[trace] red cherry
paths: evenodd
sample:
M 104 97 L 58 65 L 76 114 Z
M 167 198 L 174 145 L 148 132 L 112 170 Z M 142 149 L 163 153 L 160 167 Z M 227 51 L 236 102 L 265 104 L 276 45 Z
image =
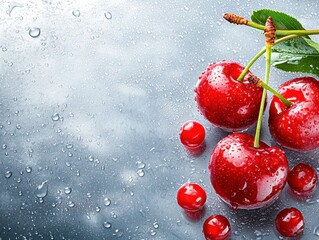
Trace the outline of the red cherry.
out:
M 308 151 L 313 150 L 319 147 L 319 81 L 311 77 L 304 77 L 290 80 L 280 86 L 278 92 L 293 103 L 291 107 L 286 107 L 281 100 L 274 96 L 272 99 L 269 110 L 269 126 L 272 137 L 281 145 L 292 150 L 303 151 Z
M 248 76 L 252 73 L 248 72 L 242 82 L 236 80 L 244 69 L 244 67 L 235 62 L 225 61 L 210 64 L 206 70 L 200 76 L 195 89 L 195 97 L 199 110 L 205 117 L 209 121 L 214 125 L 228 131 L 235 131 L 242 130 L 247 128 L 257 121 L 263 89 L 255 84 L 249 83 Z
M 186 183 L 180 187 L 177 193 L 177 202 L 184 210 L 193 212 L 201 210 L 204 205 L 206 201 L 206 193 L 204 189 L 199 185 L 195 183 Z
M 280 211 L 275 220 L 275 225 L 277 230 L 282 236 L 287 237 L 294 237 L 300 234 L 304 229 L 304 218 L 302 214 L 298 209 L 294 208 L 287 208 Z
M 316 172 L 314 168 L 307 164 L 303 163 L 300 163 L 294 167 L 290 172 L 288 175 L 288 177 L 287 181 L 293 193 L 294 193 L 298 196 L 305 197 L 311 196 L 314 192 L 316 188 L 318 181 L 318 177 Z
M 212 215 L 204 222 L 203 227 L 203 232 L 206 240 L 228 240 L 231 233 L 231 229 L 230 224 L 227 218 L 221 215 Z
M 268 205 L 275 201 L 278 197 L 285 185 L 289 169 L 287 159 L 284 152 L 277 147 L 271 147 L 260 141 L 260 148 L 253 147 L 254 137 L 245 133 L 236 133 L 229 135 L 221 140 L 211 154 L 209 166 L 211 182 L 216 192 L 220 198 L 235 209 L 254 209 L 263 207 Z
M 183 145 L 191 149 L 200 147 L 204 141 L 205 137 L 205 130 L 203 126 L 199 123 L 195 121 L 191 120 L 189 120 L 183 124 L 180 130 L 180 140 Z

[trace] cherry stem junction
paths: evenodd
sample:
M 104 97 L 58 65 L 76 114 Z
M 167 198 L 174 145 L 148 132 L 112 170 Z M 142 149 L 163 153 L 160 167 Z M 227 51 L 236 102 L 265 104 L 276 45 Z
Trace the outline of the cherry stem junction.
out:
M 237 79 L 239 81 L 243 81 L 244 78 L 247 73 L 252 65 L 254 64 L 257 59 L 263 55 L 266 51 L 266 47 L 263 47 L 250 61 L 246 66 L 245 68 Z M 275 41 L 273 45 L 274 46 L 285 41 L 302 36 L 303 35 L 299 35 L 293 34 L 281 38 Z

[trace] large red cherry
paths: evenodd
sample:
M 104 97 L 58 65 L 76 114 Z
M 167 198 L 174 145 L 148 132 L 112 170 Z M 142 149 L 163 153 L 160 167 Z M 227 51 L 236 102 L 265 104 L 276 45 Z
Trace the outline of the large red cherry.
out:
M 248 76 L 252 73 L 248 72 L 242 82 L 236 80 L 244 69 L 245 68 L 236 62 L 224 61 L 210 64 L 206 70 L 200 76 L 195 89 L 195 97 L 199 110 L 204 116 L 209 121 L 214 125 L 228 131 L 236 131 L 246 129 L 257 121 L 263 89 L 255 84 L 249 83 Z
M 290 107 L 285 106 L 281 100 L 274 96 L 272 99 L 269 110 L 269 126 L 272 137 L 281 145 L 289 149 L 300 151 L 308 151 L 313 150 L 319 147 L 319 81 L 311 77 L 305 77 L 293 79 L 281 85 L 280 86 L 278 92 L 293 103 Z
M 284 152 L 277 147 L 271 147 L 260 141 L 260 148 L 253 147 L 254 137 L 245 133 L 236 133 L 229 135 L 221 140 L 217 145 L 211 154 L 209 166 L 211 182 L 216 192 L 222 200 L 235 209 L 254 209 L 263 207 L 269 205 L 276 200 L 286 183 L 287 177 L 289 170 L 288 162 Z

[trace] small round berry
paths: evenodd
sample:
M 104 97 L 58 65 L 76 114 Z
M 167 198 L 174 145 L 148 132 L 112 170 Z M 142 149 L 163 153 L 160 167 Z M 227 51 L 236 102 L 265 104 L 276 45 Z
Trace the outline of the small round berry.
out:
M 228 240 L 231 233 L 231 229 L 230 224 L 227 218 L 222 215 L 213 215 L 206 219 L 206 220 L 203 225 L 203 232 L 206 240 Z
M 184 210 L 193 212 L 201 210 L 204 205 L 206 201 L 206 193 L 204 189 L 199 185 L 195 183 L 184 183 L 179 189 L 177 193 L 177 202 Z
M 288 175 L 288 183 L 292 192 L 299 196 L 305 197 L 310 195 L 315 191 L 318 181 L 318 177 L 316 172 L 314 168 L 311 166 L 307 164 L 303 163 L 300 163 L 294 167 L 293 168 Z
M 204 141 L 205 137 L 205 130 L 203 126 L 199 123 L 195 121 L 191 120 L 189 120 L 183 124 L 180 130 L 180 140 L 183 145 L 188 148 L 197 148 L 201 146 Z
M 294 208 L 287 208 L 280 211 L 275 220 L 275 225 L 277 230 L 282 236 L 287 237 L 294 237 L 301 233 L 304 229 L 304 218 L 302 214 L 298 209 Z

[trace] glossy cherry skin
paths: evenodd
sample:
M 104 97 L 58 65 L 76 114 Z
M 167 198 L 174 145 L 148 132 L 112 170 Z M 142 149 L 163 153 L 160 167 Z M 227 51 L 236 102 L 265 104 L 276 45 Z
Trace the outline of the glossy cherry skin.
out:
M 317 186 L 318 180 L 318 176 L 315 169 L 311 166 L 307 164 L 303 163 L 299 163 L 298 165 L 294 166 L 292 170 L 289 172 L 287 181 L 290 188 L 295 195 L 302 197 L 307 197 L 311 196 L 314 192 Z
M 290 107 L 286 107 L 281 100 L 274 96 L 272 99 L 269 109 L 269 128 L 272 136 L 281 146 L 298 151 L 308 151 L 313 150 L 319 147 L 319 81 L 311 77 L 304 77 L 290 80 L 280 86 L 278 92 L 294 104 Z
M 263 207 L 269 205 L 275 201 L 278 197 L 285 185 L 289 169 L 287 159 L 284 152 L 277 147 L 271 147 L 260 141 L 260 148 L 253 147 L 254 137 L 245 133 L 236 133 L 229 135 L 221 140 L 217 145 L 211 154 L 209 166 L 211 183 L 216 192 L 222 200 L 235 209 L 254 209 Z
M 277 230 L 282 236 L 287 237 L 294 237 L 300 234 L 304 229 L 304 218 L 302 214 L 298 209 L 294 208 L 286 208 L 281 211 L 276 217 L 275 222 L 275 226 Z
M 183 124 L 180 130 L 179 137 L 180 135 L 180 140 L 183 145 L 188 148 L 191 149 L 197 148 L 201 146 L 205 139 L 205 130 L 203 126 L 203 125 L 198 122 L 191 120 L 189 120 Z
M 222 215 L 213 215 L 206 219 L 206 220 L 203 225 L 203 232 L 206 240 L 228 240 L 231 233 L 231 227 L 229 222 L 227 218 Z
M 184 210 L 188 211 L 193 212 L 201 210 L 204 205 L 206 201 L 206 193 L 204 189 L 199 185 L 195 183 L 184 183 L 179 189 L 177 193 L 177 202 Z
M 199 111 L 203 114 L 205 118 L 215 126 L 219 127 L 227 131 L 239 131 L 247 128 L 257 121 L 263 89 L 255 84 L 249 83 L 248 77 L 251 73 L 247 73 L 243 81 L 239 82 L 237 79 L 242 71 L 245 68 L 236 62 L 224 61 L 210 64 L 206 70 L 200 76 L 195 89 L 195 100 L 197 103 Z

